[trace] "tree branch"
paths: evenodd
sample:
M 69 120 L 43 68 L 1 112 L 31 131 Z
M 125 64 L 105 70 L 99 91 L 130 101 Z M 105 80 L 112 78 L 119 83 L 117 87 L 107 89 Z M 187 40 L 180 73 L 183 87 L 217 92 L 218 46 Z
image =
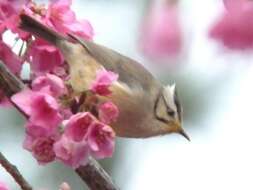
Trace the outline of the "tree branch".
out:
M 32 190 L 32 188 L 28 182 L 26 181 L 18 170 L 16 166 L 12 165 L 4 156 L 0 151 L 0 163 L 5 169 L 14 179 L 19 185 L 20 186 L 22 190 Z
M 108 174 L 106 172 L 99 164 L 97 161 L 92 158 L 91 157 L 87 165 L 79 167 L 80 168 L 76 169 L 77 174 L 82 178 L 82 180 L 86 182 L 90 189 L 95 190 L 119 190 L 114 184 L 112 180 Z
M 80 167 L 75 171 L 88 186 L 91 190 L 120 190 L 114 184 L 111 178 L 110 177 L 102 167 L 95 159 L 91 158 L 88 164 Z M 2 88 L 6 96 L 10 98 L 12 95 L 20 91 L 25 87 L 24 83 L 19 79 L 13 75 L 3 63 L 4 62 L 0 61 L 0 88 Z M 16 107 L 22 114 L 24 113 Z

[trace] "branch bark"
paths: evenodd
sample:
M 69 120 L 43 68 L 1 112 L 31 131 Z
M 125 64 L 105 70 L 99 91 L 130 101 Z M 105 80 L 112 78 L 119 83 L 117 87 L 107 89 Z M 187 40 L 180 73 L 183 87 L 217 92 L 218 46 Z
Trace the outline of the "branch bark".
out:
M 119 188 L 115 186 L 115 185 L 110 177 L 102 167 L 95 159 L 91 158 L 90 158 L 89 162 L 87 165 L 79 167 L 76 171 L 76 172 L 80 177 L 88 186 L 91 190 L 119 190 Z M 10 98 L 12 95 L 22 90 L 25 86 L 23 82 L 12 74 L 0 59 L 0 88 L 2 89 L 6 96 Z M 16 107 L 22 114 L 24 113 Z
M 5 169 L 14 179 L 21 188 L 23 190 L 32 190 L 32 189 L 31 185 L 27 182 L 18 170 L 17 167 L 10 163 L 4 156 L 0 151 L 0 163 Z
M 87 165 L 79 167 L 80 168 L 76 169 L 76 173 L 84 180 L 91 190 L 119 190 L 114 184 L 112 180 L 108 174 L 106 172 L 99 164 L 97 161 L 92 158 L 91 157 Z

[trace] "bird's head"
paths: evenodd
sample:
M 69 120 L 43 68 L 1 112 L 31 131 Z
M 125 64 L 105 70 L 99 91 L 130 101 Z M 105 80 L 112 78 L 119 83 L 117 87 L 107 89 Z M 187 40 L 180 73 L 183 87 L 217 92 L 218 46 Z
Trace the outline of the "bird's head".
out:
M 189 137 L 183 129 L 182 126 L 182 108 L 179 100 L 178 97 L 175 84 L 174 85 L 163 87 L 158 96 L 155 103 L 154 112 L 155 117 L 160 123 L 163 128 L 164 133 L 176 133 L 180 134 L 190 141 Z

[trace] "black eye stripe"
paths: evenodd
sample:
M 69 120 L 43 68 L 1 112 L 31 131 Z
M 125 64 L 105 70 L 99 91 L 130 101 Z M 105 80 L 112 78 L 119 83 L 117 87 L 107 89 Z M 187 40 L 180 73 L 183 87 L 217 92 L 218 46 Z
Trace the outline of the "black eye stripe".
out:
M 162 94 L 162 90 L 164 89 L 161 89 L 155 101 L 154 110 L 154 115 L 156 119 L 162 122 L 167 124 L 168 123 L 170 122 L 166 119 L 158 116 L 157 111 L 158 103 L 161 96 L 162 96 L 163 100 L 163 102 L 164 100 L 167 108 L 167 105 L 163 95 Z
M 174 98 L 174 102 L 177 108 L 178 115 L 180 122 L 182 119 L 182 109 L 181 105 L 179 101 L 178 94 L 175 88 Z
M 162 93 L 162 97 L 165 104 L 166 105 L 167 113 L 169 116 L 174 117 L 175 115 L 175 111 L 171 109 L 167 103 L 167 102 L 163 94 Z

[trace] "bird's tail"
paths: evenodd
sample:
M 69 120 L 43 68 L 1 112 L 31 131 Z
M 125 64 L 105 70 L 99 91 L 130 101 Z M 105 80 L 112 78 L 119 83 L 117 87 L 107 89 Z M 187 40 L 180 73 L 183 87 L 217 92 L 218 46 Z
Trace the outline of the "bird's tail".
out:
M 60 40 L 66 39 L 66 38 L 55 31 L 44 25 L 34 18 L 28 15 L 22 13 L 20 16 L 20 18 L 21 22 L 19 27 L 23 30 L 31 33 L 48 41 L 49 42 L 55 44 L 53 45 L 57 45 L 57 42 Z

